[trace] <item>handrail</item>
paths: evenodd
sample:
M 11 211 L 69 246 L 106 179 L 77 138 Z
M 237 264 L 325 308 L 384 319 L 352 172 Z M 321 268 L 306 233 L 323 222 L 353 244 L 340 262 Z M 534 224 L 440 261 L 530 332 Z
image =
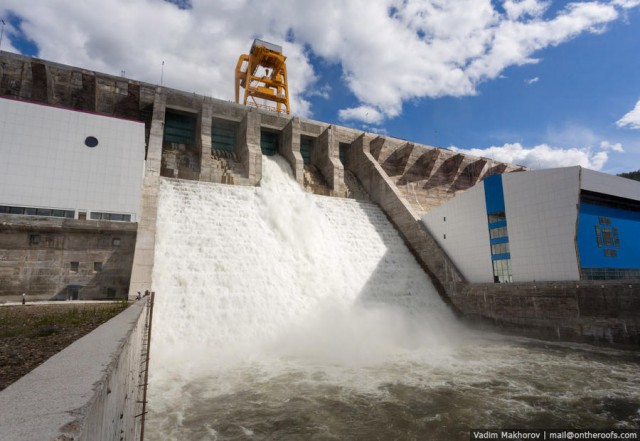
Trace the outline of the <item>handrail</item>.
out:
M 141 416 L 141 422 L 140 441 L 144 441 L 144 435 L 145 417 L 147 412 L 146 408 L 147 400 L 148 378 L 150 355 L 152 328 L 153 307 L 154 303 L 155 292 L 151 292 L 148 302 L 147 331 L 146 345 L 147 345 L 145 357 L 145 374 L 143 386 L 142 413 L 138 416 Z

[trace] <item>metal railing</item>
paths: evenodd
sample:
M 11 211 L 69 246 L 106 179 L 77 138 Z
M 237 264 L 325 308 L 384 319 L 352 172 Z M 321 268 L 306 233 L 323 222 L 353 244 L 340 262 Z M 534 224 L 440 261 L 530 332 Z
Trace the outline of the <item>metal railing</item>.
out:
M 145 325 L 145 335 L 143 345 L 143 353 L 144 359 L 142 363 L 144 366 L 144 380 L 140 387 L 143 387 L 143 396 L 142 400 L 137 402 L 142 403 L 142 410 L 140 414 L 136 415 L 136 418 L 141 416 L 140 425 L 141 428 L 140 433 L 140 441 L 144 441 L 144 435 L 145 419 L 147 411 L 146 407 L 147 401 L 148 379 L 149 366 L 152 329 L 153 308 L 154 302 L 155 292 L 151 292 L 148 299 L 146 324 Z

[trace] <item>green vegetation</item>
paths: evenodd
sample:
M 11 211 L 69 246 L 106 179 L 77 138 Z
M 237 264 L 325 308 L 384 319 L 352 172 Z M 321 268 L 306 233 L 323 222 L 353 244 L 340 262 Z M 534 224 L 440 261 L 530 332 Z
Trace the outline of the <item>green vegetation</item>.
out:
M 640 181 L 640 170 L 636 170 L 638 171 L 634 171 L 625 173 L 621 173 L 616 176 L 618 176 L 634 180 L 639 181 Z
M 110 319 L 128 307 L 128 303 L 124 301 L 116 303 L 75 306 L 68 308 L 59 308 L 55 305 L 50 305 L 47 309 L 47 313 L 42 315 L 16 314 L 16 310 L 5 307 L 0 308 L 0 338 L 15 337 L 37 338 L 61 333 L 68 329 L 89 324 L 98 325 Z
M 34 303 L 26 305 L 0 306 L 0 391 L 39 365 L 50 357 L 121 312 L 129 306 L 128 302 L 124 300 L 116 303 L 71 303 L 63 302 L 43 304 Z

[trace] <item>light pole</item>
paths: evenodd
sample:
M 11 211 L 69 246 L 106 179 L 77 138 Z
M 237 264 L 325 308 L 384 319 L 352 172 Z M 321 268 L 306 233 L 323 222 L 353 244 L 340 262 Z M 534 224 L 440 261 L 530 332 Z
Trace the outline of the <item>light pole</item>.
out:
M 4 32 L 4 27 L 6 26 L 6 22 L 2 19 L 0 19 L 1 24 L 0 35 L 0 48 L 1 50 L 3 36 Z

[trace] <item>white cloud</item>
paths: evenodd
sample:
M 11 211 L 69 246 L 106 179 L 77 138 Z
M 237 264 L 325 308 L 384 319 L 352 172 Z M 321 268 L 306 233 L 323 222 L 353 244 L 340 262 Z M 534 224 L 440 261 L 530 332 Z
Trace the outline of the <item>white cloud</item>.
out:
M 494 146 L 484 149 L 460 149 L 454 146 L 450 147 L 452 150 L 476 156 L 487 157 L 495 160 L 513 164 L 523 165 L 535 169 L 562 167 L 579 165 L 586 168 L 596 170 L 601 170 L 609 158 L 607 151 L 592 152 L 591 148 L 573 148 L 565 149 L 542 144 L 529 148 L 525 147 L 519 143 L 508 143 L 501 146 Z M 618 143 L 614 146 L 621 146 Z M 615 151 L 621 151 L 614 148 Z
M 506 0 L 503 5 L 508 17 L 511 19 L 517 19 L 524 16 L 537 17 L 541 16 L 549 6 L 549 1 L 527 0 Z
M 451 149 L 473 155 L 487 157 L 500 161 L 527 166 L 534 169 L 572 166 L 579 165 L 589 169 L 602 170 L 611 155 L 624 152 L 622 142 L 613 142 L 594 132 L 591 128 L 569 122 L 548 129 L 545 135 L 546 142 L 532 147 L 525 146 L 518 142 L 506 143 L 501 146 L 493 146 L 483 149 L 470 149 L 466 150 L 455 147 Z M 517 137 L 516 133 L 502 134 L 501 138 Z
M 362 130 L 369 133 L 372 133 L 383 136 L 389 136 L 389 134 L 388 130 L 382 127 L 378 126 L 374 126 L 363 124 L 361 127 Z
M 535 77 L 525 80 L 525 83 L 529 85 L 533 84 L 539 81 L 539 77 Z
M 4 25 L 1 22 L 0 25 L 2 28 L 2 38 L 0 48 L 0 50 L 15 53 L 19 52 L 18 49 L 13 46 L 10 37 L 12 35 L 19 33 L 19 29 L 16 28 L 2 12 L 2 9 L 0 9 L 0 19 L 3 19 Z
M 87 0 L 79 3 L 72 0 L 55 0 L 44 2 L 25 2 L 21 0 L 5 0 L 0 15 L 9 10 L 23 18 L 22 29 L 38 45 L 40 58 L 118 75 L 124 69 L 128 77 L 153 83 L 160 83 L 161 65 L 164 60 L 164 86 L 234 101 L 234 71 L 239 55 L 249 51 L 254 37 L 259 36 L 282 45 L 287 61 L 292 112 L 301 116 L 311 116 L 310 102 L 302 96 L 304 92 L 318 80 L 302 44 L 286 42 L 286 30 L 272 26 L 277 17 L 266 14 L 254 14 L 256 8 L 244 2 L 218 2 L 212 3 L 194 0 L 192 9 L 180 9 L 175 5 L 159 0 Z
M 339 119 L 345 121 L 352 120 L 363 121 L 367 123 L 374 124 L 379 124 L 384 119 L 384 115 L 380 112 L 374 108 L 370 106 L 358 106 L 360 107 L 353 108 L 343 109 L 339 111 Z
M 640 6 L 640 0 L 614 0 L 612 3 L 615 5 L 620 6 L 624 8 L 631 8 L 635 7 Z
M 613 144 L 608 141 L 605 140 L 600 143 L 600 148 L 603 150 L 611 150 L 617 152 L 624 152 L 624 150 L 621 143 L 615 143 Z
M 640 129 L 640 99 L 631 111 L 626 114 L 619 120 L 616 123 L 618 127 L 627 127 L 633 129 Z
M 264 0 L 174 1 L 191 9 L 182 9 L 160 0 L 52 0 L 37 2 L 4 0 L 0 12 L 12 11 L 24 19 L 22 30 L 39 46 L 41 58 L 116 74 L 125 69 L 128 76 L 144 81 L 159 82 L 161 61 L 165 61 L 164 85 L 226 99 L 233 99 L 234 68 L 239 55 L 247 52 L 255 36 L 283 45 L 287 61 L 293 113 L 310 117 L 310 102 L 303 97 L 311 97 L 319 79 L 310 61 L 310 52 L 324 62 L 334 63 L 342 68 L 343 80 L 359 102 L 351 109 L 344 109 L 343 115 L 356 120 L 356 115 L 367 116 L 357 109 L 369 108 L 369 122 L 399 115 L 405 101 L 417 98 L 474 95 L 480 82 L 499 77 L 506 67 L 536 62 L 535 53 L 544 48 L 560 44 L 583 33 L 602 31 L 604 25 L 618 18 L 622 9 L 639 6 L 636 0 L 617 0 L 612 3 L 602 3 L 595 0 L 572 3 L 551 17 L 547 17 L 549 2 L 538 0 L 505 0 L 503 14 L 497 11 L 490 0 L 352 0 L 326 0 L 322 2 L 291 0 Z
M 330 97 L 330 93 L 332 89 L 330 85 L 328 84 L 323 84 L 325 85 L 315 87 L 311 87 L 305 92 L 305 96 L 310 97 L 316 96 L 320 97 L 324 99 L 329 99 Z

